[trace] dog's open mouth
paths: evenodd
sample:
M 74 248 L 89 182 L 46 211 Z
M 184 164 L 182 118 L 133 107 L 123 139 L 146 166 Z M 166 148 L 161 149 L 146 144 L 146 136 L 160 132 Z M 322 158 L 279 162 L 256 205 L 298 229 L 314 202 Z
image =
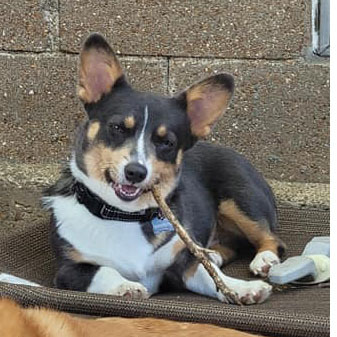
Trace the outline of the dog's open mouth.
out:
M 137 199 L 144 191 L 144 189 L 137 187 L 133 185 L 123 184 L 116 183 L 111 177 L 111 176 L 108 170 L 106 170 L 105 173 L 106 180 L 113 189 L 115 193 L 121 200 L 126 201 L 132 201 Z
M 117 196 L 121 199 L 125 201 L 132 201 L 136 199 L 141 195 L 143 191 L 141 188 L 137 188 L 136 186 L 132 185 L 123 185 L 115 183 L 112 186 Z

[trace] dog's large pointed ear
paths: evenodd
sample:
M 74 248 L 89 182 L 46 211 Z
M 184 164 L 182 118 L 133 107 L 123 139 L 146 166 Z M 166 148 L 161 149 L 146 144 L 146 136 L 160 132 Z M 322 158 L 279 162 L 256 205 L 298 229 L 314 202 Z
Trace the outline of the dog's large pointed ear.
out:
M 202 138 L 206 136 L 210 133 L 212 127 L 216 121 L 224 112 L 228 106 L 234 91 L 234 78 L 228 74 L 222 73 L 205 79 L 193 85 L 178 96 L 178 99 L 185 99 L 187 112 L 191 125 L 191 131 L 194 136 L 198 138 Z
M 100 35 L 100 34 L 94 33 L 89 36 L 85 42 L 82 50 L 80 56 L 79 83 L 78 94 L 82 101 L 86 103 L 94 103 L 100 100 L 103 95 L 111 91 L 112 87 L 123 74 L 122 68 L 112 49 L 106 40 Z

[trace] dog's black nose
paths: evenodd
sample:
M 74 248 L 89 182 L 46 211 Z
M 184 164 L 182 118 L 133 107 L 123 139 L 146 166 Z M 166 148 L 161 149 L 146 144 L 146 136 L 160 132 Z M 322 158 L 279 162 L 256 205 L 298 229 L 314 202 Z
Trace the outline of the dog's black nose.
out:
M 132 183 L 138 183 L 142 181 L 146 178 L 147 172 L 147 171 L 146 167 L 138 163 L 131 163 L 127 165 L 126 165 L 124 170 L 126 179 Z

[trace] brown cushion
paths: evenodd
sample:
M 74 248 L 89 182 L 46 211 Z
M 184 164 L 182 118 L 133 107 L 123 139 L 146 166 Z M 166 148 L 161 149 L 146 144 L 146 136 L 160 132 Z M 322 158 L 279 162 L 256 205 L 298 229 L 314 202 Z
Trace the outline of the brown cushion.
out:
M 128 300 L 110 296 L 58 290 L 51 287 L 53 276 L 55 272 L 55 261 L 48 242 L 49 225 L 42 221 L 19 228 L 7 229 L 0 229 L 0 272 L 6 272 L 43 284 L 44 288 L 38 288 L 0 283 L 0 296 L 12 298 L 25 305 L 38 305 L 75 313 L 103 316 L 143 317 L 156 317 L 187 321 L 211 323 L 226 327 L 272 336 L 301 336 L 306 337 L 329 336 L 329 287 L 314 286 L 297 288 L 293 287 L 275 289 L 274 293 L 267 302 L 259 305 L 247 306 L 242 307 L 223 304 L 215 300 L 189 293 L 169 294 L 160 294 L 148 300 Z M 288 246 L 288 255 L 300 254 L 307 242 L 314 236 L 329 235 L 329 211 L 303 210 L 282 207 L 279 211 L 280 228 L 278 234 Z M 243 278 L 252 278 L 248 271 L 249 259 L 241 259 L 224 268 L 225 272 L 230 275 Z

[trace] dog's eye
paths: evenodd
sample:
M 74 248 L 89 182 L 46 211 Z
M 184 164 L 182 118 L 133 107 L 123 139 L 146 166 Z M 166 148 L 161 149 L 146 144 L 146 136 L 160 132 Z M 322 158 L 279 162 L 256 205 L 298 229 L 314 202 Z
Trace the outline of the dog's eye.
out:
M 174 146 L 174 144 L 171 140 L 167 139 L 162 142 L 162 146 L 164 146 L 168 148 L 173 148 Z
M 174 150 L 176 146 L 177 142 L 177 140 L 174 134 L 170 134 L 165 137 L 159 137 L 155 139 L 155 144 L 159 150 L 166 151 Z
M 125 127 L 122 126 L 122 125 L 114 123 L 110 123 L 109 125 L 109 129 L 110 127 L 111 132 L 116 133 L 124 133 L 125 131 Z

